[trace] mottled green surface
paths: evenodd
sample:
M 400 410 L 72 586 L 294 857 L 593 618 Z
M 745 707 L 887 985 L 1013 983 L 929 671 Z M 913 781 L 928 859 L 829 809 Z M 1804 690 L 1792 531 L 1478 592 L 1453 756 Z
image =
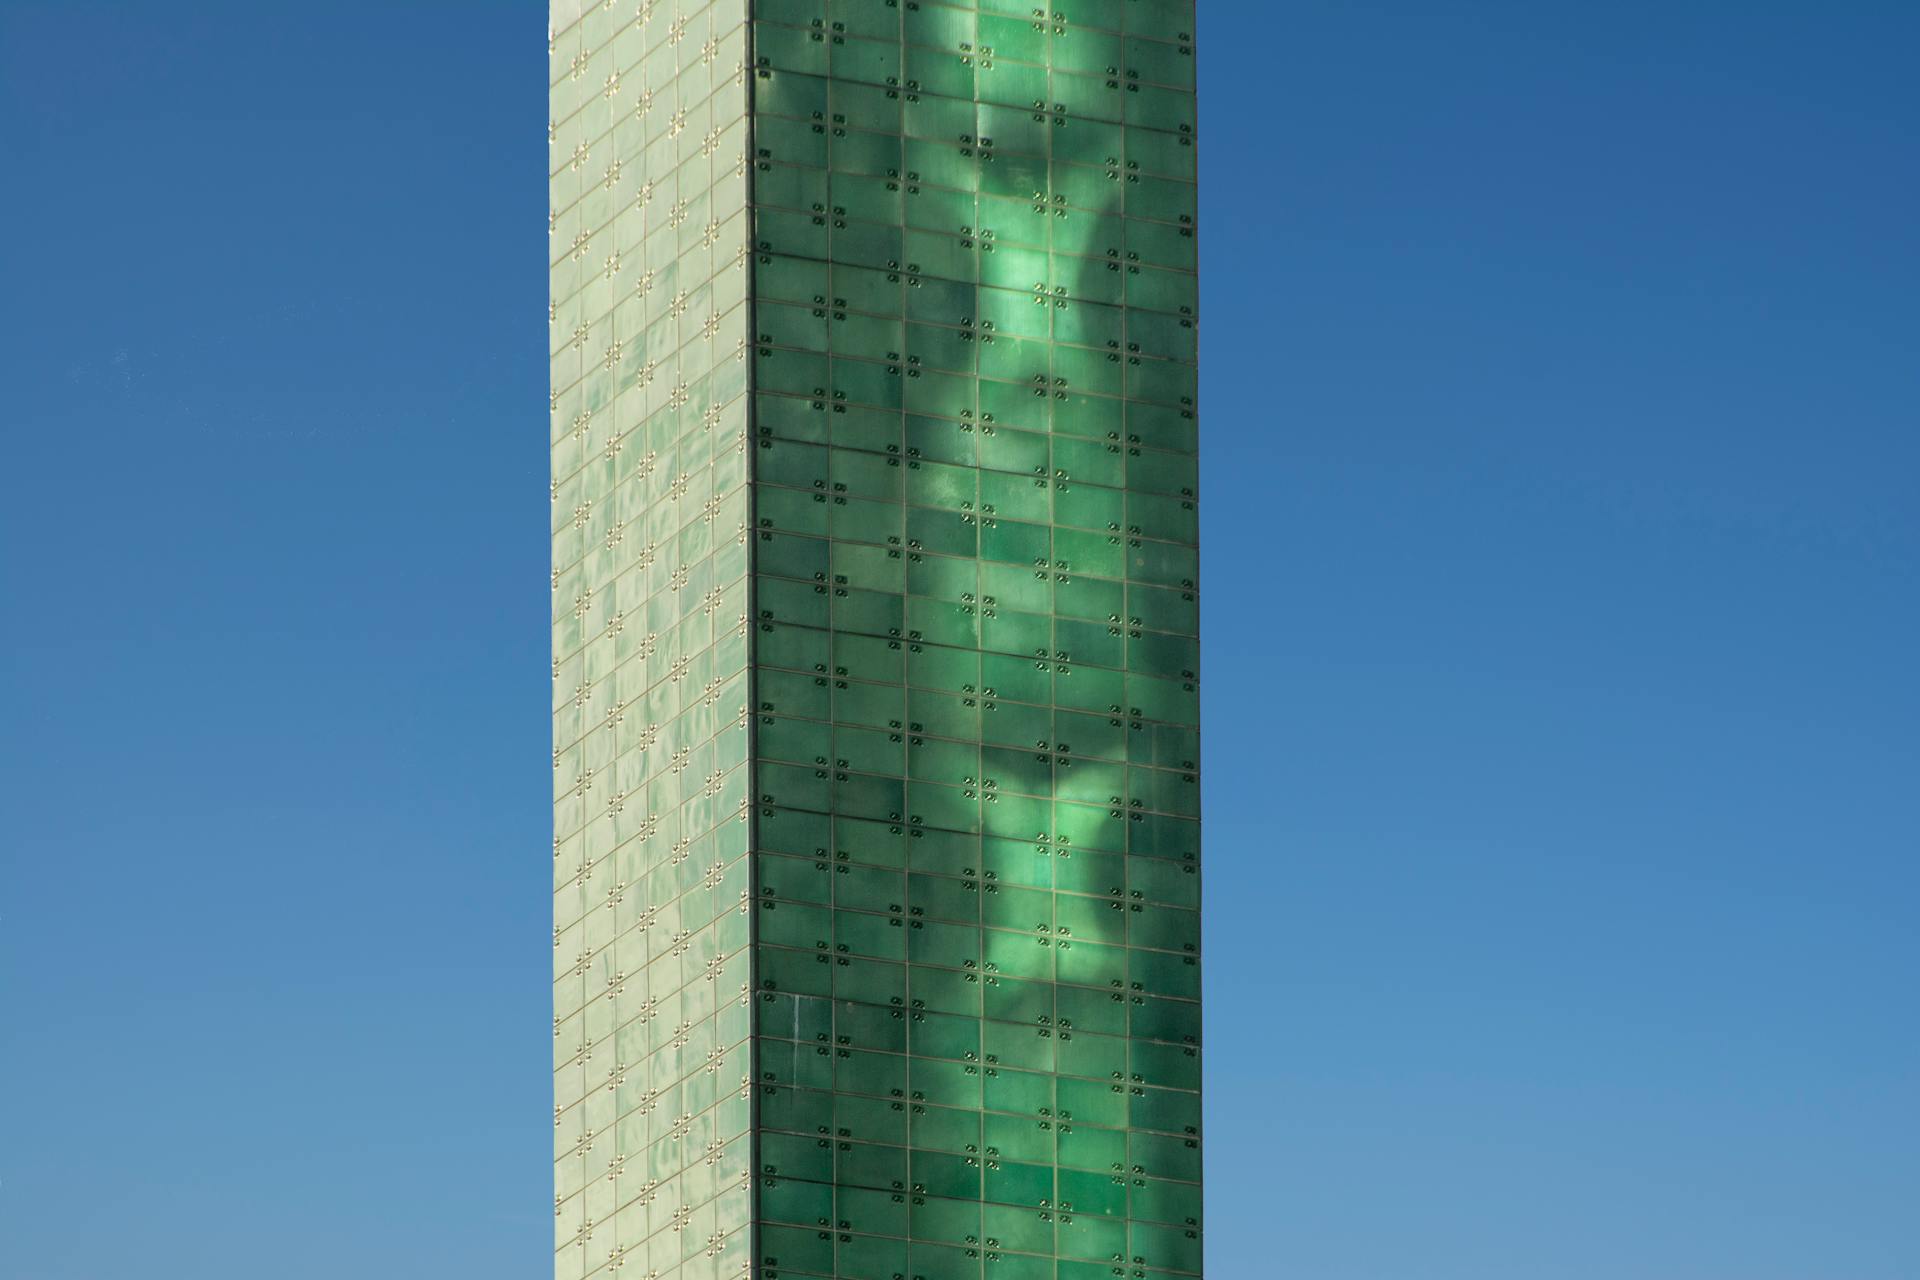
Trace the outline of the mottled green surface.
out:
M 755 0 L 754 146 L 757 892 L 761 1259 L 765 1275 L 1055 1278 L 1200 1271 L 1198 858 L 1192 24 L 1187 5 L 1108 2 L 1036 18 L 1027 7 Z
M 1049 1280 L 1200 1272 L 1194 146 L 1191 5 L 1115 0 L 1077 12 L 861 0 L 756 0 L 749 87 L 739 75 L 741 5 L 681 12 L 662 4 L 555 15 L 556 593 L 559 1269 L 570 1276 L 618 1263 L 642 1275 Z M 656 565 L 605 541 L 604 505 L 645 527 Z M 648 479 L 608 450 L 607 412 L 653 460 Z M 609 225 L 636 260 L 605 263 Z M 749 829 L 754 907 L 741 914 Z M 672 493 L 679 476 L 699 477 L 698 499 Z M 748 980 L 755 1053 L 743 1054 Z

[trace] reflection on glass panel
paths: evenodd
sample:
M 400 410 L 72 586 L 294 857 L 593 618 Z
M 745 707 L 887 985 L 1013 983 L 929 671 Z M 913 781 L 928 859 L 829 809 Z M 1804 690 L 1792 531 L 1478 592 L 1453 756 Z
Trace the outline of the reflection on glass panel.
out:
M 1195 244 L 1192 6 L 1167 0 L 1121 0 L 1072 17 L 1019 7 L 756 0 L 753 15 L 753 709 L 759 1265 L 766 1276 L 1140 1276 L 1200 1272 Z

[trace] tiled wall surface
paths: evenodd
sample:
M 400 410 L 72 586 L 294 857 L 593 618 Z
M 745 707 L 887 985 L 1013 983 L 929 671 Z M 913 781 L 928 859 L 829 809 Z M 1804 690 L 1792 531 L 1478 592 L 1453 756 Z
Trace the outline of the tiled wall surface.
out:
M 1123 0 L 1065 6 L 754 0 L 756 754 L 761 1262 L 783 1276 L 1071 1279 L 1200 1271 L 1193 23 L 1190 5 Z
M 559 1273 L 1019 1280 L 1197 1275 L 1200 1264 L 1198 821 L 1193 16 L 1186 2 L 1107 0 L 1066 10 L 905 0 L 753 0 L 704 7 L 626 3 L 553 13 L 557 1257 Z
M 552 402 L 556 1275 L 694 1279 L 744 1274 L 750 1208 L 748 608 L 746 13 L 744 3 L 626 3 L 554 6 L 551 40 L 550 215 Z

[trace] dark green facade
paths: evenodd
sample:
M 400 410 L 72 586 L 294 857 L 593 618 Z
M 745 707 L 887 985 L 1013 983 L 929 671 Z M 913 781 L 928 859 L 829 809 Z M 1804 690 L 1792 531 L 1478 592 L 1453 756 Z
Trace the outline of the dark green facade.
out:
M 635 781 L 654 829 L 598 829 L 599 808 L 566 809 L 589 760 L 559 764 L 576 726 L 566 712 L 566 598 L 556 599 L 556 855 L 557 1273 L 944 1280 L 1083 1280 L 1201 1272 L 1194 48 L 1191 3 L 1121 0 L 1059 8 L 862 0 L 738 0 L 728 6 L 641 5 L 634 72 L 599 51 L 627 28 L 556 5 L 555 82 L 605 86 L 656 69 L 703 69 L 706 114 L 608 111 L 609 148 L 674 166 L 679 193 L 663 226 L 620 233 L 630 173 L 612 177 L 611 234 L 641 244 L 635 269 L 678 273 L 671 303 L 582 305 L 583 352 L 609 352 L 597 406 L 639 394 L 634 430 L 707 469 L 705 534 L 679 538 L 665 586 L 609 564 L 602 589 L 677 628 L 706 608 L 676 657 L 608 653 L 606 681 L 662 708 L 632 748 L 613 729 L 602 768 Z M 677 907 L 675 941 L 633 946 L 621 903 L 596 930 L 595 869 L 654 911 Z M 622 507 L 620 463 L 577 485 L 556 444 L 556 593 L 561 590 L 565 484 L 578 512 L 595 483 Z M 655 1091 L 675 1091 L 674 1116 L 645 1119 L 597 1071 L 607 1055 Z M 684 1013 L 675 1047 L 624 998 L 628 972 Z M 675 391 L 649 395 L 616 330 L 650 354 L 673 351 Z M 556 249 L 555 299 L 579 292 L 578 230 Z M 699 126 L 715 144 L 697 183 L 675 140 Z M 701 664 L 700 701 L 652 693 Z M 555 140 L 555 174 L 579 155 L 593 124 Z M 689 285 L 685 230 L 697 217 L 706 244 Z M 660 766 L 699 760 L 700 789 Z M 678 814 L 679 842 L 661 840 L 662 811 Z M 561 852 L 575 822 L 584 852 Z

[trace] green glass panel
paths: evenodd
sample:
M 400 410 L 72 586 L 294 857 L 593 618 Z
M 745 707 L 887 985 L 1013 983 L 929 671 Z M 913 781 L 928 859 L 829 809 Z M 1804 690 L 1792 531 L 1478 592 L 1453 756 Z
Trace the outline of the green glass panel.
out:
M 1074 1260 L 1136 1255 L 1143 1274 L 1198 1271 L 1196 577 L 1191 9 L 1132 0 L 1088 24 L 1036 20 L 1027 7 L 860 4 L 763 3 L 755 9 L 756 411 L 756 655 L 763 692 L 756 734 L 761 846 L 793 847 L 810 819 L 832 822 L 835 835 L 806 875 L 771 866 L 760 877 L 758 1034 L 797 1063 L 812 1042 L 863 1057 L 845 1086 L 885 1099 L 906 1126 L 877 1147 L 871 1120 L 839 1124 L 832 1166 L 813 1156 L 763 1175 L 770 1220 L 793 1201 L 788 1178 L 831 1186 L 838 1248 L 778 1258 L 781 1273 L 1059 1276 Z M 762 1071 L 766 1133 L 820 1140 L 785 1084 Z M 783 1002 L 812 990 L 833 996 L 808 1040 Z M 768 442 L 831 441 L 826 457 Z

